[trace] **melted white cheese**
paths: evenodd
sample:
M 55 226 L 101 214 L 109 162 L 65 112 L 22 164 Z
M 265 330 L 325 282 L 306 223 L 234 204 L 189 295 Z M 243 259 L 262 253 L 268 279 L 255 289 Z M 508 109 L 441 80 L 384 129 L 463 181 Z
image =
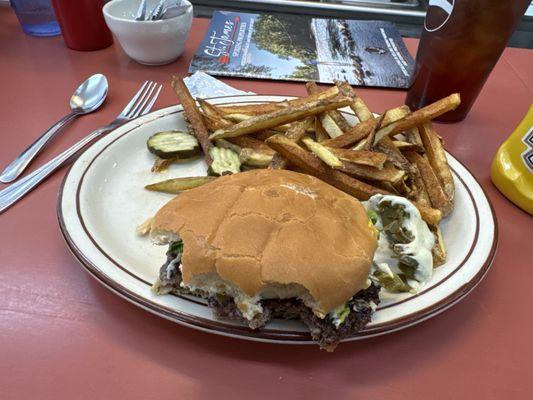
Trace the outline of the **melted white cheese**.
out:
M 208 293 L 210 297 L 218 294 L 222 294 L 230 296 L 234 298 L 234 301 L 238 309 L 247 320 L 252 320 L 254 316 L 263 312 L 263 309 L 260 303 L 261 297 L 259 296 L 248 296 L 240 291 L 236 286 L 219 278 L 217 274 L 205 274 L 195 276 L 192 281 L 187 284 L 181 281 L 181 286 L 190 290 L 201 290 Z
M 432 251 L 435 241 L 434 236 L 426 224 L 422 219 L 418 209 L 410 202 L 404 198 L 397 196 L 377 194 L 373 196 L 367 201 L 363 203 L 366 209 L 374 211 L 378 214 L 378 220 L 375 225 L 378 230 L 382 231 L 383 227 L 378 206 L 383 201 L 387 201 L 394 205 L 402 205 L 408 215 L 403 222 L 402 226 L 413 234 L 414 240 L 406 244 L 392 244 L 387 238 L 386 234 L 380 233 L 378 241 L 378 247 L 375 253 L 374 260 L 380 270 L 387 272 L 387 268 L 397 273 L 401 273 L 398 264 L 397 253 L 408 255 L 419 263 L 414 274 L 416 281 L 410 281 L 409 284 L 414 290 L 418 290 L 422 285 L 431 279 L 433 270 L 433 262 Z

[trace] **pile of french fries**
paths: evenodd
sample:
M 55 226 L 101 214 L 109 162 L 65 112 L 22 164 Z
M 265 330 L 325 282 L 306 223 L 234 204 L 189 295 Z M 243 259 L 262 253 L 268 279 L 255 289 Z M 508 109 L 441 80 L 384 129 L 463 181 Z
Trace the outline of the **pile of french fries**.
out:
M 438 225 L 442 217 L 451 212 L 454 201 L 454 184 L 441 139 L 432 126 L 431 120 L 460 105 L 460 95 L 453 94 L 412 113 L 406 105 L 386 110 L 381 116 L 376 117 L 348 83 L 340 81 L 322 91 L 314 82 L 307 82 L 308 97 L 271 103 L 243 105 L 215 105 L 201 99 L 196 102 L 181 79 L 173 76 L 172 85 L 184 109 L 190 132 L 196 136 L 203 150 L 208 166 L 212 163 L 210 150 L 213 146 L 229 148 L 238 153 L 242 171 L 251 168 L 290 169 L 312 175 L 361 200 L 366 200 L 376 194 L 392 194 L 405 197 L 415 205 L 436 236 L 438 242 L 434 250 L 435 266 L 445 261 L 446 253 Z M 340 110 L 348 106 L 357 119 Z M 191 186 L 189 179 L 187 189 Z

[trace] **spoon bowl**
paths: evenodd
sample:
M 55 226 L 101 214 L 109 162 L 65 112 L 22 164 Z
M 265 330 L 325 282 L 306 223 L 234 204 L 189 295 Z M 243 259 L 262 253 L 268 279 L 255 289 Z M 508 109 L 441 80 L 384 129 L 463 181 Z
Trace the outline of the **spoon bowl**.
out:
M 101 74 L 94 74 L 81 84 L 75 91 L 70 100 L 70 106 L 73 112 L 80 114 L 86 114 L 94 111 L 99 108 L 106 98 L 108 90 L 108 82 L 105 76 Z

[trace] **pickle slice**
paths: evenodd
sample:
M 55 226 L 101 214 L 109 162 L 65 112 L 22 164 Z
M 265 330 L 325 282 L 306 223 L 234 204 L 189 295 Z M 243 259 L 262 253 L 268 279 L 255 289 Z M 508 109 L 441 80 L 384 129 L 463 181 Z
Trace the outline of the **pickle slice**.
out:
M 163 131 L 155 134 L 150 137 L 147 142 L 147 146 L 149 151 L 159 157 L 164 159 L 179 158 L 189 158 L 199 154 L 200 150 L 199 144 L 196 138 L 192 135 L 186 132 L 178 131 Z
M 208 170 L 208 175 L 217 175 L 219 176 L 236 173 L 240 172 L 241 163 L 238 154 L 234 151 L 230 149 L 226 148 L 212 147 L 210 150 L 210 154 L 213 161 Z
M 393 272 L 390 274 L 381 270 L 377 270 L 373 273 L 373 277 L 378 281 L 378 283 L 388 291 L 397 293 L 400 292 L 408 292 L 412 289 L 399 275 Z

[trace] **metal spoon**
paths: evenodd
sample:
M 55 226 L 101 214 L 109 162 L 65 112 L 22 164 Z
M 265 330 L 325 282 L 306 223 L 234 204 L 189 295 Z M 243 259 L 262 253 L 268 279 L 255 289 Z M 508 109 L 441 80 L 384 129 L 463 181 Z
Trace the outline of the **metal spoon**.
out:
M 56 123 L 45 132 L 30 146 L 25 150 L 12 162 L 7 166 L 0 176 L 0 182 L 7 183 L 14 181 L 25 169 L 30 162 L 59 131 L 64 125 L 79 115 L 83 115 L 89 113 L 98 109 L 105 99 L 108 91 L 108 83 L 106 77 L 101 74 L 95 74 L 82 83 L 71 97 L 70 102 L 71 112 Z

